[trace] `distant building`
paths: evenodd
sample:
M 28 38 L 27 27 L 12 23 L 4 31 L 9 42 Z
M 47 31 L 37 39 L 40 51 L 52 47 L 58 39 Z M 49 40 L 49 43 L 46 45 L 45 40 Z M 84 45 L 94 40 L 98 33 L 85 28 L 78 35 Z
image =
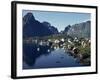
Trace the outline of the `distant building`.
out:
M 57 43 L 61 42 L 57 39 L 53 42 Z

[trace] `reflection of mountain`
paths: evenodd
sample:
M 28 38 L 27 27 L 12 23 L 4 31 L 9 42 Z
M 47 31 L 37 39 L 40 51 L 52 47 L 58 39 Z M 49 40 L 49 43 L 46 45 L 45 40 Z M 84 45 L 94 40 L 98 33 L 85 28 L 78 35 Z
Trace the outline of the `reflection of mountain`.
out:
M 32 44 L 24 44 L 23 47 L 23 54 L 24 52 L 23 57 L 23 61 L 29 66 L 33 66 L 35 63 L 36 59 L 43 55 L 47 55 L 51 52 L 48 52 L 48 49 L 51 50 L 50 47 L 51 46 L 40 46 Z M 37 49 L 38 47 L 40 50 L 39 52 Z
M 58 33 L 58 30 L 54 27 L 50 25 L 50 23 L 46 22 L 40 23 L 39 21 L 35 20 L 35 18 L 32 13 L 27 13 L 23 18 L 23 37 L 28 37 L 41 36 L 47 36 L 53 34 Z M 46 24 L 48 23 L 49 25 Z
M 71 26 L 67 26 L 64 31 L 64 33 L 66 33 L 71 36 L 74 37 L 79 37 L 80 38 L 81 37 L 85 37 L 90 38 L 90 31 L 91 33 L 90 29 L 91 30 L 90 28 L 91 24 L 90 26 L 91 22 L 89 21 L 85 21 L 87 22 L 78 23 L 80 24 L 75 24 Z

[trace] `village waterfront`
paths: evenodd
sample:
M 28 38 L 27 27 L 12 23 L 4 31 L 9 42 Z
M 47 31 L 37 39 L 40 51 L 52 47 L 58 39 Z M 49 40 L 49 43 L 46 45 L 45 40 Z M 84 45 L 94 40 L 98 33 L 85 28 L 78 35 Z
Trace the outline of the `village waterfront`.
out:
M 90 66 L 91 64 L 90 46 L 91 42 L 90 39 L 86 38 L 76 38 L 78 37 L 73 38 L 69 36 L 65 37 L 61 35 L 51 35 L 53 36 L 37 37 L 31 37 L 27 39 L 24 39 L 23 44 L 24 44 L 23 47 L 23 52 L 25 52 L 25 55 L 23 55 L 23 62 L 24 60 L 23 65 L 24 63 L 23 68 L 26 69 L 43 68 L 47 68 L 62 67 L 77 67 Z

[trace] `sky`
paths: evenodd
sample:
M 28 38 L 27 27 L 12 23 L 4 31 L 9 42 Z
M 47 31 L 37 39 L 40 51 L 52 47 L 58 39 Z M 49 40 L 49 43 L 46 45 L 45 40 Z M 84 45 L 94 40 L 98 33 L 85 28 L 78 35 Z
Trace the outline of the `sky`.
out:
M 68 12 L 60 12 L 46 11 L 38 11 L 30 10 L 32 11 L 28 10 L 23 10 L 22 15 L 23 16 L 24 16 L 29 12 L 33 13 L 34 16 L 36 20 L 38 20 L 40 22 L 44 22 L 45 21 L 49 22 L 52 26 L 54 26 L 59 30 L 57 31 L 61 31 L 64 30 L 66 26 L 71 25 L 72 25 L 86 21 L 91 19 L 91 17 L 90 13 L 82 13 Z

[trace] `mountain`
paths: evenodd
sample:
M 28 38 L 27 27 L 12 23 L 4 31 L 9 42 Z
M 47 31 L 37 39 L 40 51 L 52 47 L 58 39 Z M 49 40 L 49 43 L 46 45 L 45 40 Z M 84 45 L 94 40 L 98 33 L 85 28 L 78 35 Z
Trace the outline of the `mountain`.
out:
M 48 22 L 45 21 L 42 23 L 45 27 L 46 25 L 53 34 L 58 34 L 58 29 L 53 26 L 50 26 L 52 25 Z
M 69 26 L 66 26 L 63 32 L 63 33 L 67 33 L 68 31 L 71 27 L 71 25 L 67 25 Z
M 41 23 L 37 20 L 35 18 L 32 13 L 27 13 L 23 18 L 23 36 L 24 38 L 28 37 L 32 37 L 39 36 L 39 37 L 46 36 L 54 34 L 57 34 L 58 32 L 57 28 L 56 28 L 52 26 L 51 25 L 50 23 L 46 22 Z M 48 23 L 48 24 L 47 25 L 47 23 Z
M 62 34 L 63 33 L 65 36 L 66 34 L 72 37 L 77 37 L 82 38 L 80 37 L 86 38 L 90 38 L 90 36 L 91 30 L 90 32 L 91 28 L 91 21 L 88 21 L 72 25 L 69 25 L 65 27 L 64 31 L 62 31 L 62 33 L 59 33 L 57 28 L 56 28 L 50 24 L 50 23 L 46 21 L 42 22 L 42 23 L 35 19 L 34 15 L 31 13 L 27 13 L 23 18 L 23 37 L 25 38 L 30 37 L 34 37 L 39 36 L 39 37 L 52 35 L 55 34 L 59 34 L 57 33 Z
M 91 30 L 91 21 L 87 21 L 85 22 L 84 22 L 72 25 L 73 26 L 67 26 L 64 31 L 64 33 L 68 33 L 66 34 L 73 37 L 79 37 L 79 38 L 83 37 L 86 38 L 90 38 Z

